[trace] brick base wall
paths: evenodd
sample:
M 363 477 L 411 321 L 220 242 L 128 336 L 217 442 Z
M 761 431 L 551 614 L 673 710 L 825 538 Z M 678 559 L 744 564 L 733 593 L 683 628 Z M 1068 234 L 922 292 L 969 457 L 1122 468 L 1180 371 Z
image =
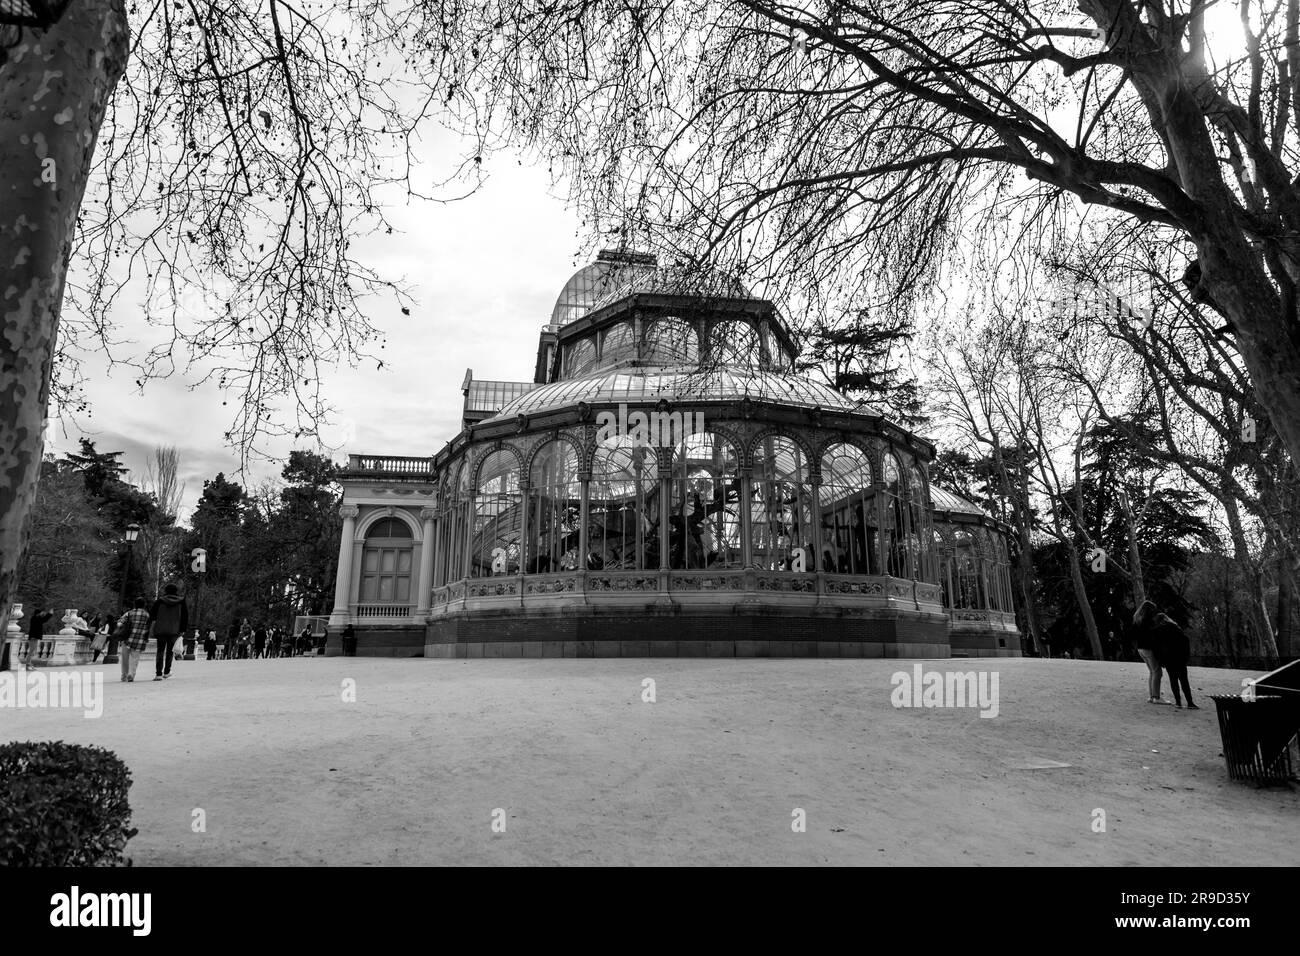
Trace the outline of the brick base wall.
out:
M 516 613 L 475 614 L 440 618 L 429 624 L 424 654 L 432 657 L 949 657 L 946 616 L 886 613 L 871 616 L 805 612 L 801 614 L 690 613 L 679 607 L 660 611 L 616 612 L 592 608 L 583 613 L 543 615 Z
M 357 625 L 354 629 L 357 639 L 357 656 L 420 657 L 425 656 L 425 628 L 419 625 L 401 626 L 390 625 L 373 627 Z M 326 656 L 342 656 L 342 628 L 331 628 L 326 645 Z

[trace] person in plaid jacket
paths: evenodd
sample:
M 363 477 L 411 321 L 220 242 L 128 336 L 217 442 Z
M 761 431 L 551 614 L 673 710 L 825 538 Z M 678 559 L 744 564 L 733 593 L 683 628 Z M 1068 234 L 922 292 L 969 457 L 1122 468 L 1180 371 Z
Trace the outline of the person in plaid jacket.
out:
M 133 682 L 140 658 L 149 641 L 150 621 L 144 597 L 139 597 L 135 599 L 133 608 L 122 615 L 118 622 L 119 648 L 122 675 L 120 680 Z

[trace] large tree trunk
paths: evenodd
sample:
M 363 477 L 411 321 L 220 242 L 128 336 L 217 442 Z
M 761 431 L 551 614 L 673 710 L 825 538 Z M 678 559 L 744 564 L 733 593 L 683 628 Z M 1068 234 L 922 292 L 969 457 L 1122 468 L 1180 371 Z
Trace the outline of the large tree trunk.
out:
M 1258 562 L 1250 552 L 1236 500 L 1230 496 L 1225 496 L 1223 503 L 1237 562 L 1250 585 L 1250 625 L 1256 639 L 1256 652 L 1271 661 L 1277 659 L 1277 647 L 1271 623 L 1268 616 L 1264 590 L 1263 574 Z
M 125 69 L 128 51 L 128 27 L 124 0 L 73 0 L 57 24 L 47 30 L 26 28 L 0 65 L 0 411 L 0 615 L 0 634 L 6 627 L 40 468 L 53 357 L 71 244 L 97 137 L 112 92 Z
M 1137 526 L 1127 491 L 1121 490 L 1119 494 L 1119 499 L 1125 518 L 1129 544 L 1130 570 L 1132 582 L 1134 605 L 1135 609 L 1140 607 L 1146 599 L 1146 594 L 1140 552 L 1137 535 Z
M 1094 660 L 1102 661 L 1106 659 L 1095 617 L 1088 596 L 1080 564 L 1080 555 L 1078 549 L 1069 541 L 1062 538 L 1067 551 L 1072 585 L 1084 624 Z

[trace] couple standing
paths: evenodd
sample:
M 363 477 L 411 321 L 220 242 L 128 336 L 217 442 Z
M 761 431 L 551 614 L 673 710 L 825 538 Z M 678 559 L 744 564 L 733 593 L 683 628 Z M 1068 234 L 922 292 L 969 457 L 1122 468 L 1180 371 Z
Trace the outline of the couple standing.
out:
M 1183 708 L 1180 690 L 1186 695 L 1187 709 L 1199 709 L 1193 702 L 1187 670 L 1190 653 L 1190 642 L 1182 629 L 1150 600 L 1145 600 L 1134 615 L 1134 645 L 1149 669 L 1149 704 L 1166 704 L 1170 702 L 1161 697 L 1161 668 L 1168 672 L 1170 687 L 1173 693 L 1175 706 Z
M 174 656 L 173 644 L 186 629 L 188 622 L 188 608 L 175 583 L 165 585 L 163 594 L 146 610 L 144 597 L 137 598 L 132 609 L 123 614 L 118 623 L 122 682 L 133 682 L 140 658 L 151 636 L 157 641 L 155 682 L 169 678 Z

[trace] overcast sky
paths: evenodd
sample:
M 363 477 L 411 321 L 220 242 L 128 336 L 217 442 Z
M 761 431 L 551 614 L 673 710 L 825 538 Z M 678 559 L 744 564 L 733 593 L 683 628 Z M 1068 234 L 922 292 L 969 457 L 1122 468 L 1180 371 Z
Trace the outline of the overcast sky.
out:
M 555 299 L 579 261 L 578 217 L 557 197 L 545 170 L 519 163 L 514 156 L 498 155 L 491 161 L 489 181 L 475 194 L 451 204 L 424 204 L 388 209 L 396 234 L 365 242 L 364 261 L 386 278 L 406 282 L 416 302 L 409 318 L 388 302 L 370 318 L 387 336 L 382 371 L 372 361 L 357 368 L 339 367 L 328 373 L 323 395 L 338 411 L 333 428 L 323 432 L 328 443 L 342 446 L 333 457 L 342 461 L 347 453 L 431 455 L 459 431 L 462 402 L 460 386 L 467 367 L 479 378 L 531 381 L 539 330 L 548 320 Z M 51 421 L 45 450 L 59 454 L 76 449 L 83 433 L 102 451 L 120 451 L 137 484 L 156 445 L 176 445 L 186 489 L 181 513 L 186 516 L 201 492 L 203 480 L 223 471 L 230 476 L 239 469 L 238 455 L 222 441 L 233 418 L 214 385 L 190 391 L 193 380 L 179 377 L 149 383 L 142 395 L 128 369 L 109 371 L 105 361 L 90 356 L 85 367 L 91 416 Z M 143 309 L 118 309 L 126 333 L 143 348 L 160 335 L 141 320 L 122 317 Z M 246 486 L 278 474 L 280 465 L 255 462 L 243 478 Z M 287 441 L 268 446 L 282 458 L 293 445 Z

